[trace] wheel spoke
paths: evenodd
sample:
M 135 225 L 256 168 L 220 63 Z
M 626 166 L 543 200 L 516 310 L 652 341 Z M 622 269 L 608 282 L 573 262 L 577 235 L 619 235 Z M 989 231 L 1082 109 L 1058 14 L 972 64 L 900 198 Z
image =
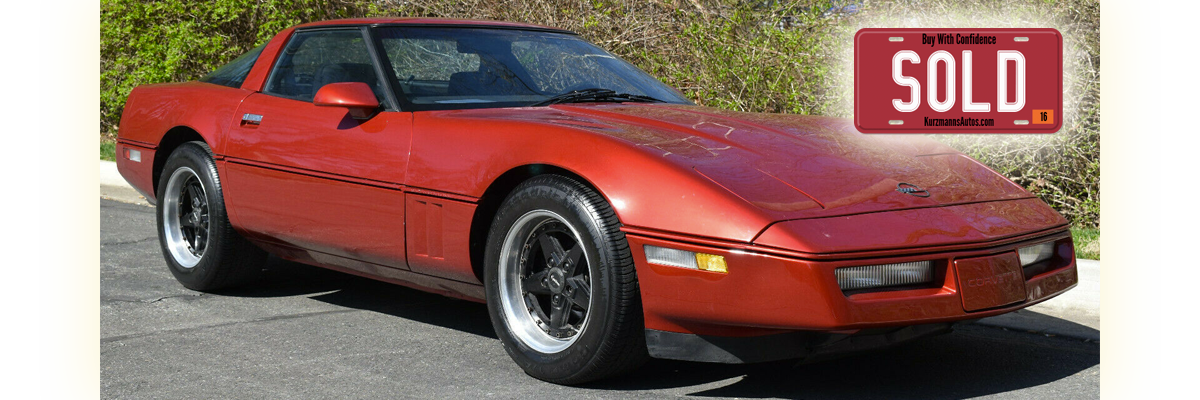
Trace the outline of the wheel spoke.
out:
M 569 308 L 569 304 L 565 297 L 555 296 L 551 302 L 550 329 L 562 329 L 566 328 L 566 325 Z
M 568 294 L 567 298 L 572 303 L 586 312 L 588 310 L 590 302 L 590 286 L 586 277 L 577 276 L 568 279 L 567 282 Z
M 538 236 L 538 240 L 544 257 L 548 266 L 551 267 L 557 266 L 557 263 L 562 261 L 564 251 L 558 240 L 544 233 Z
M 530 276 L 522 280 L 522 287 L 526 292 L 536 294 L 546 295 L 551 293 L 550 289 L 544 284 L 544 278 L 546 277 L 547 271 L 543 270 L 530 275 Z
M 563 269 L 566 276 L 571 277 L 576 275 L 582 271 L 577 272 L 577 267 L 583 262 L 583 246 L 580 244 L 576 244 L 571 250 L 566 253 L 563 263 Z
M 187 200 L 190 202 L 195 200 L 199 200 L 203 201 L 203 197 L 201 191 L 196 189 L 198 185 L 194 184 L 190 184 L 186 186 L 186 190 L 189 197 Z
M 207 244 L 207 235 L 205 231 L 197 231 L 195 234 L 193 249 L 197 254 L 202 254 Z
M 197 196 L 195 196 L 193 187 L 190 183 L 184 186 L 180 196 L 180 204 L 184 206 L 189 209 L 194 207 L 193 199 Z

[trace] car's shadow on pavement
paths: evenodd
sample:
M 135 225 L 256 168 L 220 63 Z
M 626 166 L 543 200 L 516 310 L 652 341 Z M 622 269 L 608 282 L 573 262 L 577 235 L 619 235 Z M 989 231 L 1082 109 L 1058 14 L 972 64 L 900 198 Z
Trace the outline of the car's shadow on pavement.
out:
M 700 386 L 691 396 L 765 398 L 904 398 L 937 399 L 974 397 L 1007 392 L 1046 384 L 1085 371 L 1100 363 L 1099 343 L 1071 338 L 1048 336 L 965 323 L 950 334 L 919 339 L 896 347 L 811 363 L 789 361 L 744 365 L 709 364 L 655 359 L 628 375 L 582 386 L 586 388 L 617 391 L 635 391 Z M 382 282 L 272 258 L 269 267 L 272 271 L 263 281 L 251 288 L 222 292 L 222 296 L 271 297 L 310 295 L 312 299 L 343 307 L 367 310 L 495 339 L 485 305 L 441 296 Z M 1052 319 L 1056 323 L 1070 323 L 1056 318 L 1026 311 L 1034 318 Z M 714 389 L 712 383 L 726 380 L 730 381 Z
M 1100 363 L 1099 343 L 1063 338 L 1041 338 L 1047 340 L 1029 340 L 1030 334 L 968 324 L 958 327 L 954 333 L 920 339 L 888 349 L 867 352 L 814 363 L 779 362 L 747 365 L 722 365 L 653 360 L 633 374 L 607 382 L 597 383 L 591 387 L 624 390 L 698 385 L 725 379 L 739 378 L 722 387 L 694 392 L 693 396 L 764 398 L 824 398 L 941 399 L 974 397 L 1007 392 L 1046 384 L 1084 371 Z
M 496 339 L 485 304 L 451 298 L 414 289 L 317 267 L 282 260 L 272 256 L 266 266 L 267 272 L 262 279 L 249 287 L 222 291 L 217 293 L 224 296 L 247 297 L 279 297 L 309 295 L 311 299 L 343 307 L 371 311 Z

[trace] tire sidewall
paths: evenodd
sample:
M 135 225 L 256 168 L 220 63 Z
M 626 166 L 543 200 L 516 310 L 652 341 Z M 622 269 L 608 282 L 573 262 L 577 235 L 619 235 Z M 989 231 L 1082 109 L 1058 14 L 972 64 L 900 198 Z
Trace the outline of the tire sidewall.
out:
M 157 194 L 156 220 L 160 246 L 169 269 L 176 279 L 189 289 L 200 290 L 210 285 L 217 276 L 218 254 L 222 253 L 225 242 L 223 234 L 226 230 L 223 225 L 226 218 L 222 192 L 214 163 L 207 148 L 197 143 L 193 142 L 180 145 L 169 157 L 165 163 L 160 176 Z M 208 238 L 205 251 L 196 265 L 191 268 L 185 268 L 177 261 L 168 249 L 165 219 L 165 196 L 174 196 L 178 194 L 166 194 L 169 180 L 173 173 L 183 167 L 192 168 L 203 186 L 209 209 L 209 219 Z
M 583 372 L 588 368 L 594 355 L 611 329 L 615 280 L 610 267 L 613 252 L 605 242 L 595 212 L 596 205 L 589 203 L 584 195 L 563 184 L 546 185 L 523 185 L 513 192 L 500 208 L 489 232 L 486 252 L 485 285 L 487 302 L 493 325 L 507 352 L 523 368 L 541 378 L 552 380 L 565 379 Z M 578 233 L 587 258 L 592 287 L 587 325 L 573 344 L 560 352 L 549 354 L 532 349 L 517 338 L 504 319 L 499 290 L 498 265 L 505 237 L 520 217 L 533 210 L 546 210 L 559 215 Z

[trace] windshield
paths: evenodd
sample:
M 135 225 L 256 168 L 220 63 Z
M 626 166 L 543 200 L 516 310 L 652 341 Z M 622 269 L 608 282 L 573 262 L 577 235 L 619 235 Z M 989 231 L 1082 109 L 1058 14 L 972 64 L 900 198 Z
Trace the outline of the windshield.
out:
M 556 96 L 578 90 L 607 89 L 618 93 L 648 97 L 670 103 L 692 104 L 678 92 L 630 64 L 573 35 L 561 33 L 509 29 L 414 27 L 385 27 L 378 30 L 378 38 L 387 64 L 393 73 L 397 96 L 409 110 L 426 110 L 526 106 L 536 105 Z

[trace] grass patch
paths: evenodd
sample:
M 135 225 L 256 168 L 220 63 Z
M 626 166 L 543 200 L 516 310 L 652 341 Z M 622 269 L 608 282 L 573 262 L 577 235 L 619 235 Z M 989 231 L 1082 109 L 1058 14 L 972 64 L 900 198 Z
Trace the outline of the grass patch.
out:
M 100 141 L 100 159 L 108 161 L 115 161 L 115 141 L 103 137 Z
M 1077 258 L 1089 259 L 1096 260 L 1100 260 L 1100 230 L 1096 228 L 1081 228 L 1073 227 L 1071 229 Z

